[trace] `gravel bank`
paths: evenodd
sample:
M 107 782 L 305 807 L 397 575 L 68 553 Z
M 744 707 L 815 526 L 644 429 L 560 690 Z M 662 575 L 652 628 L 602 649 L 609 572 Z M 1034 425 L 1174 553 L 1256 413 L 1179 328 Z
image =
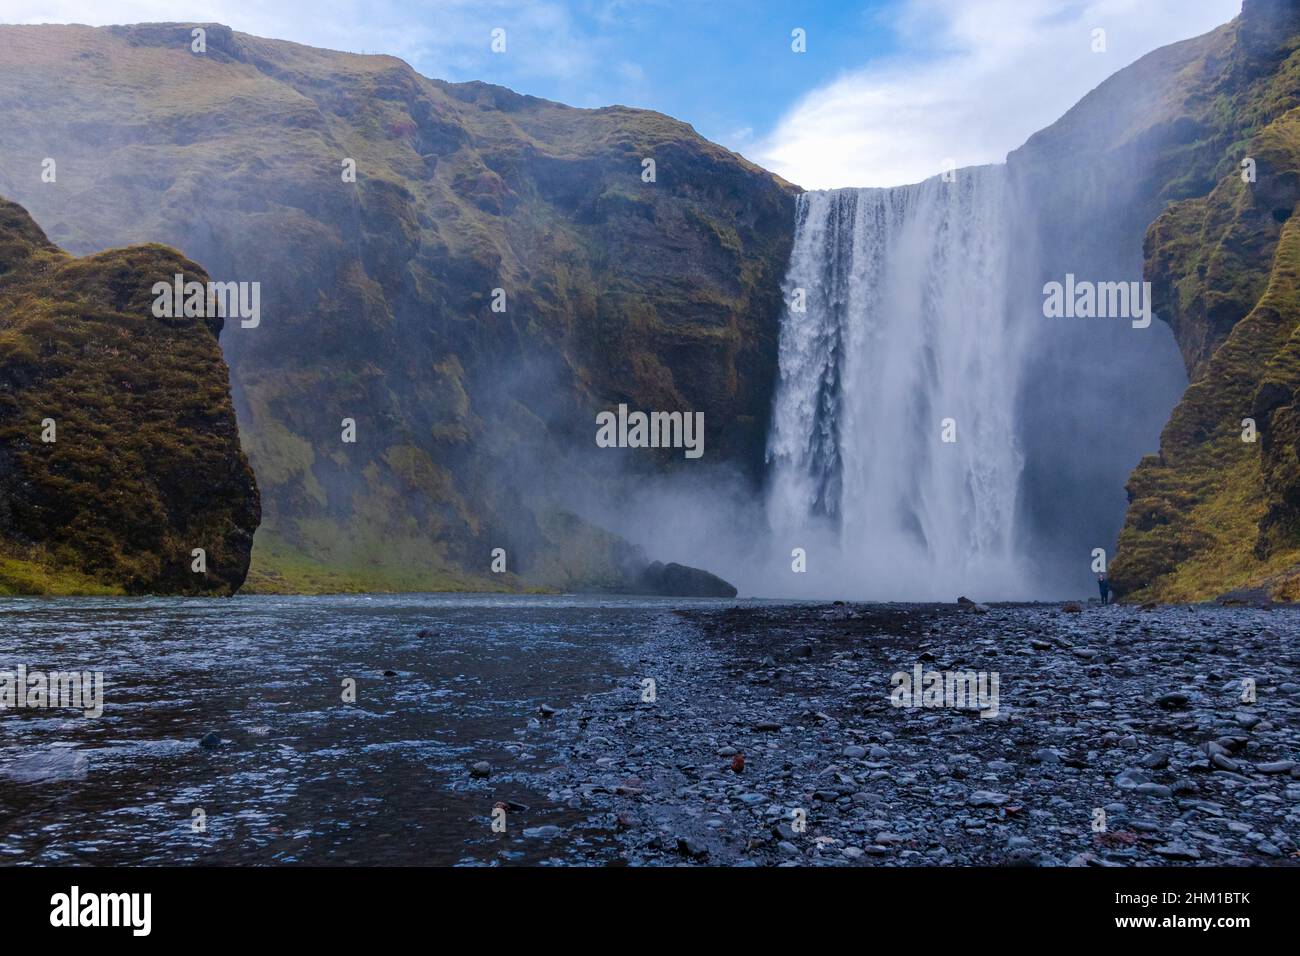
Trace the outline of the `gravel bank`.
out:
M 680 611 L 648 630 L 648 641 L 625 659 L 629 674 L 617 687 L 519 728 L 519 747 L 551 750 L 551 767 L 529 784 L 581 822 L 500 838 L 552 841 L 555 862 L 758 865 L 1295 865 L 1300 859 L 1300 618 L 1295 611 L 1208 607 L 972 606 L 835 604 Z M 918 676 L 931 671 L 984 676 L 978 711 L 920 695 L 907 707 L 900 675 Z

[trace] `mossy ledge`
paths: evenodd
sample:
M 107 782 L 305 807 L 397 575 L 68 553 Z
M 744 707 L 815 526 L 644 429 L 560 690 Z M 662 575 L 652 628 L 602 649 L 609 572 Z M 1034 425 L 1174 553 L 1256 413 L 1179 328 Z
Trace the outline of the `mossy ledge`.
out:
M 0 594 L 231 594 L 244 583 L 261 506 L 254 476 L 240 445 L 225 363 L 218 342 L 221 319 L 153 317 L 153 284 L 182 273 L 188 281 L 208 282 L 205 270 L 171 249 L 154 244 L 111 250 L 77 259 L 54 246 L 22 207 L 0 198 Z M 203 549 L 206 572 L 193 571 L 194 549 Z

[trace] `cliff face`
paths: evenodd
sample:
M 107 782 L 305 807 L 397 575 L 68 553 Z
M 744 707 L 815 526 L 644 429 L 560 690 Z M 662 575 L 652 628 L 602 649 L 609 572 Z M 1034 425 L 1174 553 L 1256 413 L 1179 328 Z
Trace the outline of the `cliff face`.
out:
M 255 329 L 232 325 L 223 338 L 243 439 L 262 489 L 265 513 L 249 585 L 265 588 L 409 588 L 596 583 L 616 579 L 627 556 L 618 541 L 566 513 L 583 494 L 581 463 L 594 451 L 595 411 L 624 402 L 637 409 L 705 412 L 707 456 L 758 472 L 774 374 L 781 280 L 791 239 L 794 188 L 662 115 L 619 107 L 581 111 L 479 83 L 450 84 L 424 78 L 395 58 L 335 53 L 206 27 L 206 53 L 191 52 L 191 27 L 169 24 L 97 29 L 69 26 L 0 27 L 0 187 L 23 199 L 62 244 L 79 252 L 149 238 L 173 244 L 224 280 L 261 282 L 261 322 Z M 680 453 L 639 459 L 635 467 L 656 469 L 682 462 Z M 490 574 L 491 551 L 506 549 L 508 575 Z M 58 160 L 57 185 L 38 179 L 45 156 Z M 355 441 L 344 441 L 345 418 L 355 424 Z
M 222 319 L 153 317 L 153 285 L 182 273 L 188 281 L 207 282 L 204 270 L 170 249 L 155 245 L 113 250 L 77 259 L 54 246 L 21 206 L 0 199 L 0 593 L 143 593 L 230 594 L 244 582 L 260 511 L 254 476 L 240 448 L 226 370 L 218 343 Z M 194 571 L 194 549 L 204 550 L 206 571 Z
M 1139 330 L 1123 319 L 1045 319 L 1042 286 L 1074 277 L 1091 282 L 1141 281 L 1143 273 L 1143 234 L 1170 200 L 1208 188 L 1204 165 L 1194 157 L 1200 132 L 1185 121 L 1186 81 L 1220 59 L 1231 45 L 1230 28 L 1225 27 L 1199 38 L 1162 48 L 1114 74 L 1050 126 L 1037 133 L 1008 157 L 1008 172 L 1015 204 L 1014 287 L 1023 291 L 1022 322 L 1027 337 L 1023 392 L 1019 410 L 1025 465 L 1022 524 L 1035 539 L 1029 548 L 1038 566 L 1051 561 L 1056 593 L 1074 593 L 1088 583 L 1090 554 L 1099 546 L 1112 555 L 1125 513 L 1124 485 L 1136 462 L 1156 446 L 1163 425 L 1188 384 L 1179 345 L 1169 326 L 1159 321 Z
M 1296 134 L 1300 89 L 1300 7 L 1289 0 L 1246 0 L 1241 16 L 1211 33 L 1155 51 L 1108 79 L 1052 126 L 1038 133 L 1008 159 L 1025 202 L 1026 246 L 1039 283 L 1073 273 L 1083 280 L 1150 280 L 1154 312 L 1167 325 L 1135 330 L 1124 321 L 1088 320 L 1069 326 L 1039 324 L 1037 369 L 1031 372 L 1025 415 L 1043 434 L 1069 436 L 1075 450 L 1047 443 L 1052 455 L 1029 455 L 1030 486 L 1048 490 L 1048 524 L 1078 522 L 1064 511 L 1089 498 L 1088 489 L 1119 486 L 1097 463 L 1113 461 L 1118 446 L 1129 469 L 1136 423 L 1155 410 L 1174 408 L 1160 432 L 1159 454 L 1144 456 L 1127 481 L 1128 507 L 1111 570 L 1114 586 L 1134 599 L 1207 599 L 1231 588 L 1266 583 L 1276 591 L 1300 560 L 1294 511 L 1296 434 L 1291 424 L 1288 340 L 1299 314 L 1290 290 L 1289 229 L 1297 197 Z M 1076 538 L 1079 567 L 1091 551 L 1114 540 L 1095 515 L 1087 515 Z M 1257 420 L 1258 441 L 1242 442 L 1243 418 Z M 1180 364 L 1188 385 L 1170 380 L 1171 362 Z M 1033 474 L 1035 458 L 1048 463 L 1058 474 Z M 1254 182 L 1242 181 L 1245 159 L 1253 160 Z M 1151 449 L 1155 431 L 1136 447 Z M 1078 385 L 1061 395 L 1061 381 Z
M 1246 0 L 1241 17 L 1222 30 L 1213 49 L 1181 77 L 1177 121 L 1187 129 L 1183 163 L 1189 171 L 1175 199 L 1150 226 L 1144 243 L 1145 275 L 1152 284 L 1156 310 L 1174 328 L 1191 382 L 1161 435 L 1160 453 L 1143 459 L 1128 483 L 1130 505 L 1113 573 L 1116 586 L 1136 599 L 1202 600 L 1234 588 L 1263 588 L 1279 598 L 1300 599 L 1300 431 L 1295 389 L 1300 385 L 1300 348 L 1293 338 L 1300 316 L 1300 233 L 1293 217 L 1300 194 L 1300 9 L 1279 0 Z
M 158 238 L 205 263 L 216 279 L 260 284 L 260 323 L 229 322 L 223 341 L 241 433 L 264 493 L 265 513 L 249 583 L 262 590 L 625 587 L 651 557 L 572 514 L 598 495 L 609 506 L 644 476 L 691 465 L 675 450 L 619 456 L 594 449 L 595 412 L 623 403 L 634 409 L 704 412 L 707 458 L 758 476 L 772 391 L 783 278 L 792 237 L 794 188 L 663 115 L 618 107 L 581 111 L 491 86 L 427 80 L 396 59 L 329 52 L 206 26 L 204 52 L 192 51 L 192 26 L 161 24 L 126 27 L 0 27 L 0 189 L 24 201 L 60 243 L 78 253 Z M 1298 118 L 1300 95 L 1300 13 L 1285 0 L 1246 0 L 1241 18 L 1204 36 L 1156 51 L 1114 76 L 1008 158 L 1016 204 L 1019 301 L 1034 336 L 1020 402 L 1026 475 L 1022 516 L 1059 581 L 1076 580 L 1083 556 L 1120 538 L 1111 576 L 1123 594 L 1185 600 L 1259 584 L 1282 596 L 1300 596 L 1300 357 L 1294 356 Z M 1160 324 L 1138 331 L 1123 321 L 1043 325 L 1039 288 L 1069 273 L 1098 282 L 1148 278 Z M 1116 523 L 1125 476 L 1130 501 L 1122 529 Z M 1245 418 L 1254 419 L 1257 441 L 1241 441 Z M 503 549 L 506 573 L 492 574 L 495 548 Z M 44 160 L 57 162 L 57 181 L 43 181 Z

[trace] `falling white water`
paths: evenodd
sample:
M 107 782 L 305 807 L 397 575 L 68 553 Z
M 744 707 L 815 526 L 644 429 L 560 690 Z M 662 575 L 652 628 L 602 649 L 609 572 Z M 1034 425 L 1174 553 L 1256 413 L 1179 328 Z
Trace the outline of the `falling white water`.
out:
M 1010 316 L 1007 288 L 1009 218 L 1003 166 L 959 170 L 953 183 L 938 178 L 907 187 L 809 192 L 799 199 L 795 242 L 785 285 L 787 308 L 780 336 L 779 375 L 768 455 L 770 471 L 769 521 L 784 552 L 802 546 L 807 552 L 807 574 L 790 574 L 789 587 L 805 593 L 894 599 L 1008 598 L 1029 593 L 1013 549 L 1017 489 L 1023 466 L 1014 428 L 1021 339 Z M 944 419 L 955 421 L 956 443 L 941 442 Z M 799 289 L 804 290 L 806 311 L 797 308 Z

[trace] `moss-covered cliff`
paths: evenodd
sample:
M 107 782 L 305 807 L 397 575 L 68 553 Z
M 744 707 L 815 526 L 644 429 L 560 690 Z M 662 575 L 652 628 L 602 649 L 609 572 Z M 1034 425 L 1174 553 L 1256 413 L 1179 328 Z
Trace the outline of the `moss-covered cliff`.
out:
M 224 279 L 262 283 L 262 323 L 256 328 L 231 327 L 223 337 L 243 439 L 262 489 L 265 513 L 249 586 L 270 589 L 574 586 L 617 578 L 622 545 L 563 512 L 581 503 L 585 461 L 594 448 L 594 412 L 624 402 L 642 409 L 704 411 L 708 459 L 759 471 L 775 366 L 781 282 L 791 240 L 794 188 L 661 114 L 619 107 L 579 110 L 478 83 L 450 84 L 422 77 L 396 58 L 337 53 L 206 27 L 206 53 L 191 52 L 191 26 L 167 24 L 93 29 L 73 26 L 0 27 L 0 187 L 23 200 L 57 240 L 77 252 L 153 238 L 174 245 Z M 498 546 L 508 552 L 508 574 L 490 574 L 490 554 Z M 680 465 L 680 454 L 633 462 L 651 470 Z M 58 160 L 57 184 L 39 182 L 44 157 Z M 343 442 L 343 419 L 355 421 L 355 442 Z M 645 160 L 654 160 L 654 182 L 644 180 Z
M 1214 35 L 1203 56 L 1181 75 L 1177 116 L 1188 132 L 1178 160 L 1185 173 L 1176 184 L 1179 194 L 1148 229 L 1144 250 L 1157 313 L 1174 327 L 1191 383 L 1162 434 L 1159 454 L 1145 457 L 1128 482 L 1130 505 L 1113 574 L 1116 587 L 1134 599 L 1199 600 L 1236 588 L 1264 588 L 1278 598 L 1300 599 L 1300 432 L 1296 394 L 1300 381 L 1300 344 L 1295 337 L 1300 318 L 1300 223 L 1293 218 L 1300 195 L 1300 8 L 1280 0 L 1247 0 L 1240 18 Z
M 245 579 L 260 508 L 252 472 L 240 448 L 226 366 L 218 346 L 221 318 L 155 318 L 153 284 L 183 273 L 187 280 L 207 282 L 204 270 L 171 249 L 155 245 L 112 250 L 78 259 L 55 247 L 21 207 L 0 198 L 0 594 L 49 593 L 233 593 Z M 195 572 L 193 550 L 205 551 L 206 572 Z

